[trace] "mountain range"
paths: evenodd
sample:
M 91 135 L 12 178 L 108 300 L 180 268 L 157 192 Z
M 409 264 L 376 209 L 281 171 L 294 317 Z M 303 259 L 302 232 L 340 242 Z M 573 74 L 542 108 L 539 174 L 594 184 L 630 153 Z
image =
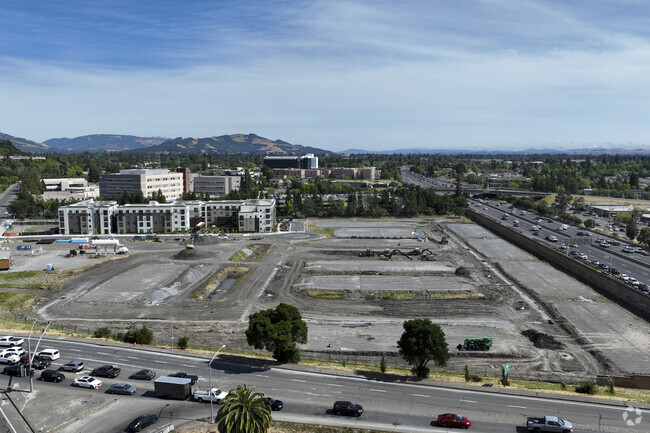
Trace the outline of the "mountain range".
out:
M 187 138 L 141 137 L 126 135 L 104 134 L 97 134 L 71 138 L 53 138 L 41 143 L 0 133 L 0 140 L 10 140 L 15 147 L 23 151 L 33 153 L 102 153 L 109 152 L 154 153 L 199 154 L 231 154 L 240 153 L 286 155 L 295 155 L 308 153 L 321 154 L 330 154 L 334 152 L 313 147 L 292 144 L 281 140 L 272 140 L 253 134 L 236 134 L 202 138 Z

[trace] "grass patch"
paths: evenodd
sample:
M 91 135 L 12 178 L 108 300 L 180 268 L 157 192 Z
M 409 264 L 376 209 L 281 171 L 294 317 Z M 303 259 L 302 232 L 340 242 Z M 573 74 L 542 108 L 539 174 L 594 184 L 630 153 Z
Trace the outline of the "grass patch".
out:
M 376 291 L 374 292 L 363 292 L 362 294 L 365 299 L 369 301 L 377 300 L 404 301 L 422 299 L 424 294 L 419 292 L 403 291 Z
M 0 281 L 13 281 L 34 278 L 39 277 L 43 275 L 46 271 L 35 270 L 30 271 L 24 271 L 5 273 L 0 273 Z
M 328 239 L 333 237 L 334 231 L 334 229 L 320 227 L 312 223 L 307 223 L 307 231 L 317 233 L 324 235 Z
M 429 294 L 432 299 L 477 299 L 484 298 L 484 294 L 478 292 L 470 291 L 465 292 L 434 292 Z
M 335 300 L 341 300 L 347 298 L 347 292 L 342 290 L 329 290 L 309 289 L 305 289 L 305 292 L 311 297 L 316 299 Z
M 0 292 L 0 306 L 5 306 L 11 309 L 18 308 L 23 308 L 27 306 L 37 296 L 34 294 L 21 294 L 13 292 Z
M 192 295 L 192 299 L 197 301 L 204 300 L 227 278 L 238 278 L 238 280 L 231 290 L 231 291 L 235 289 L 247 275 L 250 269 L 243 267 L 236 267 L 232 266 L 221 270 L 210 278 L 205 285 L 195 290 Z M 221 299 L 222 301 L 225 297 Z

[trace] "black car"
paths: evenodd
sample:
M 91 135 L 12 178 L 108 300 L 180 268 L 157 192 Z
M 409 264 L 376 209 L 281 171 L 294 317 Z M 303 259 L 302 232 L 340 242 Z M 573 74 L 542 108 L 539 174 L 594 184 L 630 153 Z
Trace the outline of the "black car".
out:
M 45 369 L 51 365 L 51 361 L 47 359 L 34 359 L 33 368 L 38 369 L 40 370 Z
M 28 374 L 34 375 L 34 369 L 30 369 L 22 365 L 14 365 L 10 366 L 4 367 L 3 373 L 10 376 L 23 377 L 30 375 Z
M 157 422 L 158 416 L 154 414 L 147 415 L 143 415 L 138 417 L 131 422 L 128 426 L 128 430 L 132 432 L 139 432 L 144 428 Z
M 613 267 L 611 269 L 611 273 L 614 275 L 619 275 L 620 273 L 620 272 L 617 268 Z
M 139 371 L 132 374 L 129 378 L 131 379 L 152 380 L 156 375 L 156 373 L 151 370 L 145 369 L 143 369 Z
M 191 375 L 184 372 L 178 372 L 173 374 L 169 374 L 168 377 L 186 378 L 191 380 L 191 385 L 193 385 L 197 382 L 199 378 L 195 375 Z
M 333 406 L 333 413 L 336 415 L 350 415 L 360 417 L 363 413 L 363 408 L 361 405 L 348 401 L 336 401 Z
M 63 381 L 65 378 L 64 374 L 58 371 L 49 369 L 46 369 L 41 373 L 40 378 L 41 380 L 58 383 L 59 382 Z
M 267 397 L 267 399 L 273 411 L 278 411 L 284 408 L 284 404 L 282 401 L 273 399 L 274 398 Z
M 113 378 L 117 377 L 121 373 L 121 369 L 115 366 L 111 365 L 106 365 L 93 369 L 91 375 L 94 376 Z

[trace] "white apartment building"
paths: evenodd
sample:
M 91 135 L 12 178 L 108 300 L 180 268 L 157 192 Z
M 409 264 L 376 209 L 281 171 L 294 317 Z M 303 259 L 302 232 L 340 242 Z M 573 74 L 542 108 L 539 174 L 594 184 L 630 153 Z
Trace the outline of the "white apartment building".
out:
M 179 201 L 172 203 L 159 203 L 151 200 L 148 204 L 133 204 L 119 205 L 114 201 L 97 202 L 92 199 L 59 208 L 59 226 L 61 234 L 136 234 L 186 232 L 202 221 L 207 226 L 234 229 L 241 233 L 272 232 L 276 220 L 275 199 L 264 200 L 260 199 L 227 201 Z
M 141 192 L 144 197 L 151 197 L 153 194 L 161 190 L 167 201 L 174 201 L 180 198 L 183 193 L 183 174 L 172 172 L 166 169 L 128 169 L 122 170 L 118 173 L 106 174 L 101 174 L 99 183 L 100 187 L 100 195 L 104 198 L 118 200 L 123 196 L 125 192 L 132 194 Z
M 59 219 L 59 232 L 66 235 L 75 234 L 89 235 L 96 234 L 112 234 L 114 229 L 114 217 L 118 204 L 114 201 L 95 201 L 93 198 L 63 207 L 60 207 L 58 211 Z

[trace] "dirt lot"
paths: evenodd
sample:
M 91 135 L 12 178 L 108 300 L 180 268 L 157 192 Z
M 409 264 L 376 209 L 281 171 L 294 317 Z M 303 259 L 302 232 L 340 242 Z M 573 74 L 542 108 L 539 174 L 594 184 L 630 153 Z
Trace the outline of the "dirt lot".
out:
M 130 251 L 128 256 L 105 255 L 95 259 L 88 255 L 65 258 L 71 245 L 46 244 L 38 254 L 14 256 L 15 265 L 10 273 L 0 275 L 5 292 L 29 298 L 29 302 L 2 307 L 19 317 L 38 315 L 79 332 L 90 332 L 103 325 L 119 333 L 144 323 L 153 330 L 158 344 L 169 344 L 170 314 L 174 316 L 174 335 L 189 337 L 190 344 L 214 345 L 227 344 L 229 348 L 247 349 L 244 332 L 248 315 L 283 302 L 298 306 L 309 327 L 309 341 L 302 349 L 310 356 L 333 360 L 345 358 L 377 364 L 380 354 L 386 352 L 389 364 L 405 366 L 397 355 L 396 342 L 401 334 L 403 321 L 415 317 L 426 317 L 443 326 L 453 356 L 448 369 L 460 372 L 467 363 L 476 374 L 498 374 L 500 364 L 513 363 L 511 377 L 569 380 L 592 376 L 608 367 L 613 371 L 647 371 L 649 364 L 635 349 L 626 354 L 624 344 L 615 344 L 618 354 L 608 352 L 609 338 L 624 337 L 647 345 L 648 327 L 614 305 L 606 303 L 614 332 L 593 334 L 593 341 L 609 361 L 606 366 L 589 352 L 590 348 L 549 317 L 546 308 L 529 293 L 539 288 L 545 303 L 564 306 L 563 314 L 584 328 L 595 326 L 586 316 L 571 311 L 574 305 L 563 301 L 567 279 L 571 281 L 571 299 L 598 299 L 588 289 L 477 226 L 441 220 L 386 220 L 378 221 L 322 220 L 309 222 L 323 232 L 333 232 L 332 238 L 265 236 L 264 240 L 199 238 L 189 250 L 183 240 L 166 239 L 162 242 L 122 240 Z M 458 352 L 454 347 L 468 337 L 493 337 L 494 347 L 488 352 Z M 213 291 L 232 267 L 242 268 L 233 287 L 216 297 L 197 297 L 193 294 Z M 8 277 L 11 273 L 35 270 L 16 281 Z M 48 263 L 56 267 L 54 272 L 43 271 Z M 626 357 L 637 358 L 638 362 L 625 361 Z M 544 284 L 534 279 L 543 274 Z

